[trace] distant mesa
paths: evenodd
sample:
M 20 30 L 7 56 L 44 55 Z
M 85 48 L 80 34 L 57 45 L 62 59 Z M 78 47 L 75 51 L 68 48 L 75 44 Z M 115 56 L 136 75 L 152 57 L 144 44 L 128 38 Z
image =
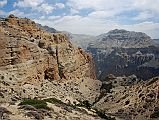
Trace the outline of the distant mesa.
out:
M 139 78 L 142 79 L 146 80 L 159 75 L 159 64 L 159 56 L 158 58 L 159 52 L 159 47 L 152 38 L 144 33 L 140 32 L 139 32 L 115 29 L 116 30 L 112 30 L 107 33 L 102 34 L 96 37 L 95 40 L 88 45 L 87 49 L 93 56 L 95 62 L 97 79 L 104 80 L 107 75 L 112 74 L 116 76 L 121 76 L 125 75 L 128 76 L 134 74 Z

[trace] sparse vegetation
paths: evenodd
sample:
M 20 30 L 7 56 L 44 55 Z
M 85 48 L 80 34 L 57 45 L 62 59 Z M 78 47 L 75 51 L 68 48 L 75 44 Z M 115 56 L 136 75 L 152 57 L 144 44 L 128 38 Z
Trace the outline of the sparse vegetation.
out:
M 95 110 L 97 115 L 101 118 L 108 120 L 117 120 L 114 118 L 112 118 L 106 115 L 104 111 L 100 110 L 94 109 Z M 86 101 L 82 101 L 78 104 L 76 105 L 78 106 L 87 108 L 89 111 L 92 107 L 92 106 L 89 102 L 88 100 L 84 100 Z
M 1 76 L 2 81 L 4 78 L 4 76 Z
M 99 110 L 95 109 L 97 115 L 102 118 L 106 120 L 116 120 L 114 117 L 112 118 L 106 115 L 104 111 L 103 110 Z
M 18 105 L 30 105 L 38 109 L 50 109 L 47 105 L 46 101 L 42 100 L 32 99 L 23 99 L 23 101 Z
M 77 106 L 84 107 L 88 109 L 91 109 L 92 105 L 90 104 L 88 100 L 84 100 L 86 101 L 80 101 L 79 105 L 78 103 Z
M 66 107 L 70 107 L 76 110 L 81 110 L 81 109 L 77 107 L 84 107 L 88 109 L 89 110 L 90 110 L 92 106 L 89 102 L 88 100 L 82 101 L 80 101 L 80 103 L 75 105 L 71 104 L 67 104 L 63 102 L 62 101 L 55 98 L 49 98 L 47 99 L 42 100 L 32 99 L 23 99 L 21 103 L 18 105 L 30 105 L 36 108 L 37 109 L 41 109 L 39 110 L 44 109 L 50 110 L 51 109 L 47 106 L 47 102 L 54 104 L 59 104 L 66 108 Z M 97 115 L 102 118 L 108 120 L 115 120 L 115 118 L 112 118 L 104 114 L 106 113 L 104 111 L 100 111 L 96 109 L 95 110 Z M 36 118 L 35 116 L 37 116 L 37 114 L 32 115 L 30 111 L 29 115 L 28 113 L 26 113 L 30 116 L 34 116 Z
M 150 115 L 150 118 L 159 118 L 159 111 L 156 111 Z

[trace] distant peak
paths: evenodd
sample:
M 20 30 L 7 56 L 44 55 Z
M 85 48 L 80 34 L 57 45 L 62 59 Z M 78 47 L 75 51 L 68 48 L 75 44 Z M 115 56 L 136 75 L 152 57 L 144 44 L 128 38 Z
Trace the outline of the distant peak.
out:
M 115 29 L 108 32 L 109 33 L 124 33 L 129 31 L 122 29 L 121 29 Z

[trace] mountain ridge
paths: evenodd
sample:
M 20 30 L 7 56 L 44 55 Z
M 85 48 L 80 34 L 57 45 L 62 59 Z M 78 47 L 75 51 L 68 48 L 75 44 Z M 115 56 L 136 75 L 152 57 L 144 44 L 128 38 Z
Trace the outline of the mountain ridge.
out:
M 141 32 L 129 31 L 121 29 L 116 29 L 112 30 L 107 33 L 102 34 L 96 37 L 96 40 L 92 43 L 90 43 L 93 48 L 93 44 L 94 44 L 95 48 L 96 46 L 99 47 L 111 47 L 109 48 L 114 47 L 131 48 L 136 48 L 147 47 L 153 45 L 154 45 L 153 41 L 149 36 L 144 33 Z
M 96 68 L 97 78 L 102 80 L 109 74 L 113 74 L 119 76 L 125 75 L 128 76 L 134 74 L 138 76 L 140 78 L 145 80 L 153 77 L 159 75 L 159 72 L 157 72 L 159 69 L 153 66 L 158 66 L 158 56 L 159 52 L 157 43 L 156 45 L 154 41 L 154 40 L 144 33 L 131 31 L 121 30 L 116 29 L 111 31 L 107 33 L 99 35 L 94 42 L 90 43 L 86 50 L 92 53 L 95 62 Z

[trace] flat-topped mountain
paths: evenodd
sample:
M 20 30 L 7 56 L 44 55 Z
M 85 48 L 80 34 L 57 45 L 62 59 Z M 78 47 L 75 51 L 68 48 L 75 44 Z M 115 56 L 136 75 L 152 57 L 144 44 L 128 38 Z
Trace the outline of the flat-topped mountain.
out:
M 96 72 L 98 79 L 104 80 L 103 79 L 109 74 L 113 74 L 117 76 L 121 76 L 125 75 L 128 76 L 134 74 L 138 77 L 142 79 L 148 79 L 153 77 L 159 75 L 159 48 L 157 44 L 147 35 L 145 33 L 139 32 L 130 31 L 122 30 L 114 29 L 116 30 L 109 31 L 108 33 L 102 34 L 96 37 L 96 40 L 91 43 L 87 48 L 87 50 L 91 53 L 92 53 L 95 63 L 96 67 Z
M 147 35 L 145 33 L 139 32 L 129 31 L 116 29 L 114 30 L 107 32 L 109 33 L 102 34 L 96 37 L 96 40 L 92 43 L 91 44 L 92 47 L 105 48 L 111 48 L 115 47 L 120 48 L 142 48 L 147 47 L 153 45 L 153 42 L 151 38 Z

